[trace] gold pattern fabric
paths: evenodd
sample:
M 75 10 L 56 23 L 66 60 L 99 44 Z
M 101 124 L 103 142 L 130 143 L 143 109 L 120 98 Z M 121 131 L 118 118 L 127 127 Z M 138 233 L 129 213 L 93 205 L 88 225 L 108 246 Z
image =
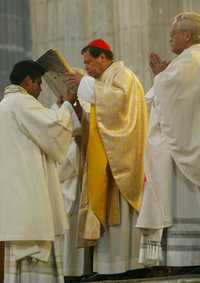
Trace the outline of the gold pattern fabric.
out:
M 102 142 L 97 128 L 96 117 L 96 112 L 95 105 L 92 104 L 90 114 L 90 122 L 89 137 L 87 155 L 87 176 L 88 196 L 92 211 L 93 211 L 101 223 L 101 224 L 105 226 L 106 220 L 106 215 L 107 197 L 108 195 L 107 191 L 108 187 L 108 183 L 107 168 L 108 162 Z
M 143 160 L 147 131 L 147 110 L 145 102 L 143 89 L 139 81 L 133 73 L 124 66 L 122 62 L 115 62 L 104 72 L 100 80 L 95 81 L 96 115 L 97 122 L 100 134 L 105 148 L 112 174 L 118 188 L 124 197 L 135 210 L 139 211 L 141 203 L 141 199 L 143 190 L 144 176 L 144 164 Z
M 142 197 L 144 181 L 144 172 L 143 161 L 147 127 L 147 110 L 144 98 L 143 88 L 135 75 L 120 62 L 115 62 L 105 71 L 99 80 L 95 80 L 94 91 L 96 105 L 91 107 L 89 137 L 85 170 L 83 178 L 83 188 L 80 207 L 79 220 L 79 246 L 94 245 L 96 240 L 100 238 L 103 226 L 120 224 L 119 201 L 119 191 L 129 204 L 137 211 L 139 211 Z

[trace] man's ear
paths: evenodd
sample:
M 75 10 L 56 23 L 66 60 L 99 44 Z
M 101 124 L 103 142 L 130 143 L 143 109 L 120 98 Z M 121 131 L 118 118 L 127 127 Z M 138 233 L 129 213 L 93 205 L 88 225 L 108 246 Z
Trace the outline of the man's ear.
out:
M 105 54 L 103 53 L 102 54 L 101 52 L 100 57 L 103 62 L 106 58 Z
M 191 41 L 192 43 L 192 32 L 190 31 L 186 31 L 184 32 L 185 34 L 185 40 L 186 42 L 190 42 Z
M 21 84 L 25 85 L 29 85 L 31 80 L 31 78 L 27 75 L 23 80 Z
M 32 81 L 32 80 L 28 74 L 23 80 L 21 84 L 20 85 L 24 88 L 26 89 L 29 88 L 30 84 Z

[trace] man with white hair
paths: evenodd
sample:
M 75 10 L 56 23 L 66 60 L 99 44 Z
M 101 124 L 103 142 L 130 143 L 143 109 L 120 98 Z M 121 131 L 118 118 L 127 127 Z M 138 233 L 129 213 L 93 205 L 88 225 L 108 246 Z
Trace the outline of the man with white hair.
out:
M 155 54 L 151 54 L 150 59 L 150 65 L 155 75 L 153 87 L 147 95 L 148 102 L 153 102 L 151 106 L 150 121 L 148 139 L 145 162 L 145 172 L 147 179 L 144 193 L 142 206 L 137 223 L 137 227 L 141 228 L 142 236 L 140 255 L 140 262 L 152 265 L 159 264 L 169 266 L 194 266 L 200 264 L 200 219 L 199 215 L 200 205 L 200 137 L 199 133 L 200 117 L 200 85 L 199 81 L 200 77 L 200 15 L 192 12 L 185 12 L 176 16 L 172 24 L 170 36 L 170 42 L 172 51 L 178 55 L 171 63 L 162 60 Z

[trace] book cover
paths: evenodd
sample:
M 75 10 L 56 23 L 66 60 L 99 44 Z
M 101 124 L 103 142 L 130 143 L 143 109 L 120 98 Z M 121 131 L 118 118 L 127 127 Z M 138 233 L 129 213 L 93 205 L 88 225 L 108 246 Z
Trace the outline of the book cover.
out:
M 68 88 L 66 80 L 66 73 L 68 73 L 73 74 L 74 72 L 73 68 L 70 65 L 65 57 L 56 49 L 50 49 L 42 55 L 37 61 L 46 71 L 46 72 L 43 76 L 49 86 L 56 96 L 60 96 L 61 95 L 66 96 L 67 94 Z

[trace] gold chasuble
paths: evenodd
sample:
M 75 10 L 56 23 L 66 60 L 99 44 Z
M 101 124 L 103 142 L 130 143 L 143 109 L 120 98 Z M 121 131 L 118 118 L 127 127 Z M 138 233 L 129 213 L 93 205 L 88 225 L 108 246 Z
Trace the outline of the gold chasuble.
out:
M 88 198 L 91 204 L 91 208 L 101 223 L 101 224 L 105 225 L 106 219 L 107 192 L 108 185 L 107 166 L 108 163 L 103 144 L 98 131 L 96 120 L 96 110 L 94 105 L 91 105 L 90 118 L 89 137 L 87 151 L 87 178 L 88 194 Z
M 99 238 L 106 225 L 115 225 L 120 224 L 120 215 L 119 194 L 120 192 L 134 210 L 139 211 L 143 192 L 144 180 L 144 150 L 146 142 L 147 130 L 147 110 L 144 98 L 143 88 L 133 72 L 124 66 L 123 62 L 118 61 L 114 63 L 106 69 L 100 79 L 96 79 L 94 87 L 95 105 L 91 105 L 89 134 L 85 167 L 83 177 L 82 191 L 79 216 L 79 246 L 87 246 L 94 245 Z

